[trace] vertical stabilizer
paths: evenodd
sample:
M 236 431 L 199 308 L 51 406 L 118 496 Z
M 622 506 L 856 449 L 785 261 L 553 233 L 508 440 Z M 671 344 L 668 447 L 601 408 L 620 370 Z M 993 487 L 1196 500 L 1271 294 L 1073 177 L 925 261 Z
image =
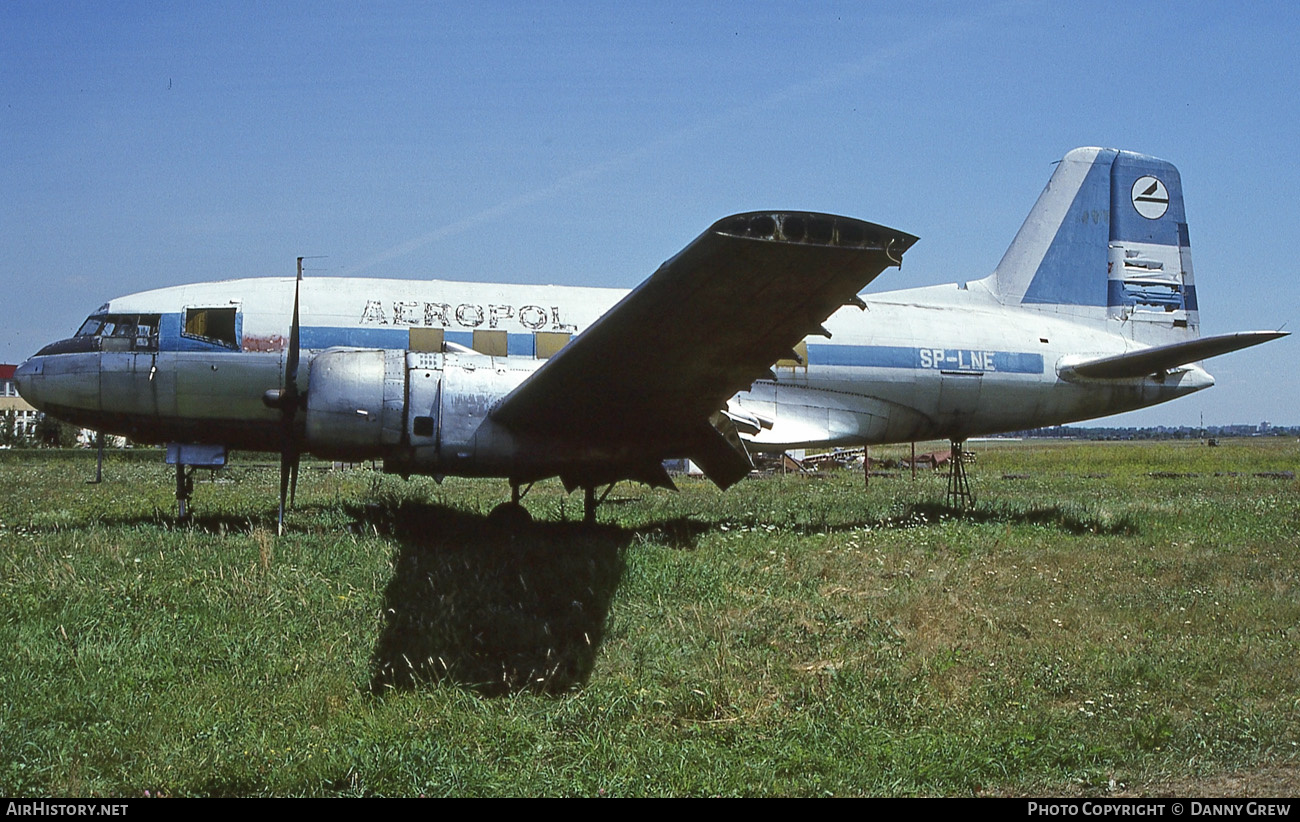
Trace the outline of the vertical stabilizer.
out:
M 1081 148 L 1070 152 L 1060 163 L 989 281 L 1002 303 L 1124 326 L 1125 335 L 1148 344 L 1196 337 L 1198 318 L 1180 176 L 1175 166 L 1165 161 L 1136 153 L 1098 148 Z

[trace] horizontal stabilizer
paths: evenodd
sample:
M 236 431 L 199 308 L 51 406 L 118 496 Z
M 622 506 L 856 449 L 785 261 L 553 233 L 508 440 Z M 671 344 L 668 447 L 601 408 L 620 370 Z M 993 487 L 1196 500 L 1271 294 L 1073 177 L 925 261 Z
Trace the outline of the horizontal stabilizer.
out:
M 1117 379 L 1142 377 L 1287 336 L 1288 332 L 1274 331 L 1248 331 L 1193 339 L 1182 342 L 1148 348 L 1117 355 L 1064 364 L 1059 370 L 1063 377 L 1071 375 L 1095 379 Z

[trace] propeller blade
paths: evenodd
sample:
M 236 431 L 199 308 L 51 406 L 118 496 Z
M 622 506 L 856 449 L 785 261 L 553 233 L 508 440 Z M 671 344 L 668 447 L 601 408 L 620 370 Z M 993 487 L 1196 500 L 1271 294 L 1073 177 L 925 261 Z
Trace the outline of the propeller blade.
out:
M 291 482 L 291 476 L 296 474 L 298 455 L 292 441 L 287 441 L 281 454 L 280 475 L 280 494 L 277 531 L 277 535 L 283 535 L 286 509 L 286 500 Z
M 295 427 L 295 419 L 300 403 L 300 394 L 297 383 L 297 379 L 300 357 L 300 291 L 302 279 L 302 256 L 297 261 L 297 274 L 288 349 L 285 365 L 285 385 L 276 398 L 281 411 L 282 427 L 282 441 L 280 471 L 280 490 L 277 535 L 283 535 L 287 500 L 291 506 L 296 496 L 296 488 L 300 458 Z
M 297 257 L 297 277 L 296 281 L 288 352 L 286 362 L 286 389 L 295 400 L 298 394 L 296 382 L 298 371 L 300 352 L 300 290 L 302 279 L 302 265 L 303 257 Z

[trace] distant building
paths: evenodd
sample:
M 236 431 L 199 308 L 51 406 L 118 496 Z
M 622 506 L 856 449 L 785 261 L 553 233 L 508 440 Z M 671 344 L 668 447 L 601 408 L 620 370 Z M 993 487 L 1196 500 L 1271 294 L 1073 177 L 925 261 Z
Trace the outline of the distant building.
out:
M 13 378 L 17 365 L 3 364 L 0 367 L 0 415 L 14 414 L 15 426 L 15 433 L 24 437 L 30 437 L 35 435 L 36 426 L 40 418 L 40 413 L 20 396 Z

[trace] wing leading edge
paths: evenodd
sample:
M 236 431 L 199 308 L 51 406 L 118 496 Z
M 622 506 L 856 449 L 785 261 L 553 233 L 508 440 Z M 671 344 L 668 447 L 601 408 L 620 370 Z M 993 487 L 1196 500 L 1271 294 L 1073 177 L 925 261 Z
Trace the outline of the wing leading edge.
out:
M 689 456 L 718 484 L 727 487 L 747 473 L 750 459 L 719 413 L 728 398 L 770 373 L 769 369 L 807 335 L 825 333 L 820 324 L 841 305 L 857 302 L 856 294 L 888 266 L 901 264 L 902 255 L 918 238 L 903 232 L 846 217 L 806 212 L 754 212 L 722 218 L 659 269 L 502 400 L 490 417 L 514 432 L 624 456 L 612 462 L 594 461 L 579 472 L 559 472 L 569 485 L 603 483 L 628 477 L 662 485 L 668 481 L 659 464 L 664 458 Z

